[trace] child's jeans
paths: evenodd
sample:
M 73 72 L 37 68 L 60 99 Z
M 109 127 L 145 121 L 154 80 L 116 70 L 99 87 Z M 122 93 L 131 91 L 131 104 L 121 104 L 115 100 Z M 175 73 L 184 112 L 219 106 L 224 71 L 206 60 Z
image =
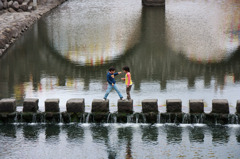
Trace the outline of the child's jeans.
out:
M 122 94 L 121 94 L 116 85 L 115 83 L 114 86 L 112 86 L 112 85 L 108 83 L 108 87 L 106 93 L 104 97 L 104 99 L 107 99 L 107 97 L 112 89 L 113 87 L 115 90 L 118 94 L 120 98 L 123 98 Z

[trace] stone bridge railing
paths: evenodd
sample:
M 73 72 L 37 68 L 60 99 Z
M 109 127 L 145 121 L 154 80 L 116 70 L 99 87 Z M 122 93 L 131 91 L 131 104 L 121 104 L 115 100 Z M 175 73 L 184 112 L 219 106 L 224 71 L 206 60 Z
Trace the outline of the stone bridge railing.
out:
M 65 123 L 74 122 L 87 123 L 91 122 L 96 123 L 116 123 L 114 122 L 125 123 L 129 122 L 136 123 L 176 123 L 174 124 L 184 123 L 193 124 L 193 123 L 216 124 L 239 124 L 240 114 L 240 100 L 237 101 L 236 110 L 236 114 L 229 114 L 229 105 L 227 99 L 216 99 L 212 100 L 212 109 L 211 113 L 204 113 L 204 100 L 189 100 L 189 113 L 182 112 L 182 101 L 179 99 L 170 99 L 166 100 L 166 112 L 160 113 L 158 109 L 158 99 L 146 99 L 142 101 L 142 112 L 140 113 L 133 111 L 133 100 L 118 100 L 118 111 L 113 113 L 109 113 L 109 100 L 95 99 L 92 102 L 91 113 L 85 113 L 85 100 L 82 98 L 69 99 L 66 104 L 66 112 L 60 112 L 59 99 L 47 99 L 45 102 L 45 112 L 40 112 L 38 104 L 39 100 L 34 98 L 26 98 L 23 103 L 23 108 L 22 112 L 16 112 L 16 99 L 4 99 L 0 100 L 0 123 L 10 123 L 19 122 L 34 123 Z

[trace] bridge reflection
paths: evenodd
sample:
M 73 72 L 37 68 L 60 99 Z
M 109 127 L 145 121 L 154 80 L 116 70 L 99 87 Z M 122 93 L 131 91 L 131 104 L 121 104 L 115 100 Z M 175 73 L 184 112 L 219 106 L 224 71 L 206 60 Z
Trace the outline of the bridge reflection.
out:
M 134 90 L 141 90 L 141 83 L 145 81 L 151 82 L 154 81 L 159 82 L 161 90 L 165 90 L 169 81 L 174 80 L 187 80 L 189 90 L 195 87 L 196 79 L 201 78 L 204 80 L 204 87 L 210 87 L 212 78 L 214 79 L 216 87 L 222 89 L 227 82 L 235 83 L 240 81 L 240 51 L 237 36 L 232 39 L 234 48 L 238 47 L 235 51 L 231 52 L 231 56 L 223 56 L 224 50 L 219 51 L 221 55 L 212 57 L 224 57 L 225 58 L 209 60 L 211 56 L 211 48 L 207 61 L 203 52 L 209 47 L 202 49 L 192 45 L 188 38 L 198 32 L 198 29 L 193 29 L 188 32 L 183 29 L 182 24 L 178 24 L 179 19 L 173 19 L 169 13 L 167 4 L 166 9 L 156 8 L 142 8 L 140 17 L 138 14 L 134 16 L 134 27 L 130 28 L 128 36 L 117 38 L 118 32 L 113 34 L 113 41 L 109 40 L 108 36 L 101 33 L 96 37 L 103 37 L 104 41 L 92 37 L 93 45 L 89 43 L 81 43 L 81 37 L 85 38 L 90 34 L 82 35 L 75 34 L 72 32 L 63 32 L 65 25 L 56 30 L 52 27 L 55 21 L 49 22 L 56 17 L 47 16 L 39 21 L 33 28 L 17 41 L 15 45 L 9 49 L 8 54 L 1 59 L 0 64 L 0 98 L 16 96 L 20 101 L 30 90 L 39 91 L 50 90 L 55 88 L 55 86 L 66 86 L 71 88 L 80 87 L 84 90 L 88 90 L 91 82 L 96 81 L 104 87 L 106 72 L 109 66 L 115 65 L 118 70 L 125 65 L 129 65 L 132 70 L 132 76 L 134 80 Z M 189 54 L 195 47 L 196 60 L 193 60 Z M 216 43 L 220 43 L 225 40 L 220 38 L 216 34 Z M 91 53 L 85 54 L 83 45 L 88 51 L 94 46 Z M 107 58 L 106 52 L 110 53 L 115 52 L 112 55 L 113 59 Z M 235 20 L 230 22 L 234 26 L 232 31 L 236 32 Z M 127 30 L 127 23 L 124 29 L 118 33 L 124 34 Z M 179 40 L 180 35 L 187 38 Z M 196 42 L 201 43 L 198 40 L 203 37 L 199 36 Z M 71 14 L 67 13 L 71 21 Z M 224 39 L 229 43 L 229 38 Z M 113 30 L 109 29 L 109 35 Z M 229 52 L 225 50 L 225 55 Z M 107 45 L 108 49 L 104 50 Z M 73 31 L 75 26 L 73 24 Z

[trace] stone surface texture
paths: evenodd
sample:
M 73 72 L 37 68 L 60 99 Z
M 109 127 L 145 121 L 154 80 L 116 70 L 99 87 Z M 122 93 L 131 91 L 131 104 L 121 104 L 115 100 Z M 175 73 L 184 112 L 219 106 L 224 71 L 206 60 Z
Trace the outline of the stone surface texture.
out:
M 168 113 L 177 113 L 182 112 L 182 101 L 179 99 L 170 99 L 166 100 L 166 109 Z
M 217 113 L 228 114 L 229 112 L 229 107 L 228 100 L 224 99 L 213 99 L 212 102 L 212 113 Z
M 118 107 L 118 112 L 121 113 L 133 113 L 133 100 L 131 99 L 129 100 L 118 100 L 118 105 L 117 103 Z
M 85 102 L 84 98 L 72 98 L 74 99 L 69 99 L 67 102 L 66 106 L 67 112 L 74 113 L 84 113 L 85 111 Z
M 204 113 L 204 101 L 201 99 L 193 99 L 189 100 L 189 113 Z
M 23 107 L 23 112 L 37 112 L 39 108 L 38 103 L 39 103 L 39 99 L 33 98 L 26 98 L 25 100 L 24 98 Z
M 60 112 L 59 103 L 59 99 L 46 99 L 45 104 L 45 112 Z
M 14 99 L 1 99 L 0 102 L 0 112 L 3 113 L 1 112 L 7 113 L 11 113 L 16 111 L 16 100 Z
M 158 100 L 156 99 L 146 99 L 142 101 L 142 112 L 145 113 L 153 112 L 158 113 Z
M 109 100 L 107 99 L 108 100 L 98 99 L 94 99 L 92 102 L 92 113 L 104 113 L 102 112 L 106 113 L 104 112 L 109 112 Z

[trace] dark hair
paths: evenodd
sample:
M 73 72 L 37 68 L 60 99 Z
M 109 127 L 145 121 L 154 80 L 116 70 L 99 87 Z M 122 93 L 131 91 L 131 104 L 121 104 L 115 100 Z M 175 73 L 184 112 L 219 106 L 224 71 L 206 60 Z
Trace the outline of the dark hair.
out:
M 115 69 L 112 65 L 109 69 L 109 71 L 115 71 Z
M 130 68 L 128 66 L 124 66 L 122 69 L 128 72 L 130 72 Z

